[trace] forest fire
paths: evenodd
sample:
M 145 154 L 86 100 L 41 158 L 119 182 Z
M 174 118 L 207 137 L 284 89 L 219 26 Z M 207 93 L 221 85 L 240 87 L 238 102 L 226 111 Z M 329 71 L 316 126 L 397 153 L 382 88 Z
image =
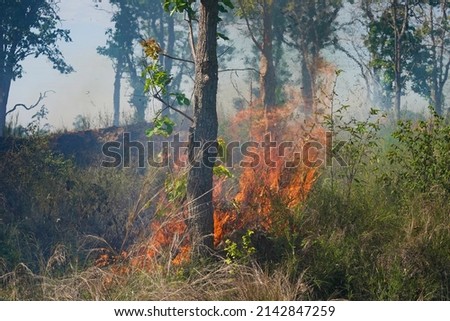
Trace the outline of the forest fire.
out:
M 215 178 L 215 187 L 213 192 L 214 206 L 214 245 L 219 246 L 222 241 L 234 231 L 248 229 L 269 232 L 273 223 L 272 211 L 276 205 L 288 209 L 292 209 L 304 202 L 317 177 L 317 167 L 315 162 L 322 157 L 323 151 L 314 144 L 305 149 L 312 142 L 324 145 L 325 135 L 324 129 L 316 124 L 315 120 L 295 118 L 294 105 L 287 105 L 275 109 L 269 115 L 259 108 L 244 110 L 236 114 L 231 130 L 238 137 L 226 137 L 227 141 L 241 138 L 258 144 L 248 150 L 254 158 L 250 159 L 245 154 L 233 159 L 233 171 L 239 179 L 238 188 L 226 178 Z M 174 266 L 190 260 L 191 245 L 188 234 L 188 213 L 179 200 L 174 200 L 167 189 L 161 196 L 160 202 L 165 208 L 160 218 L 155 218 L 150 227 L 151 233 L 150 239 L 143 243 L 135 253 L 132 260 L 133 265 L 142 268 L 163 254 Z M 266 148 L 268 140 L 273 148 Z M 183 168 L 175 168 L 175 172 L 181 172 Z
M 227 165 L 239 181 L 223 177 L 216 177 L 213 191 L 214 207 L 214 243 L 216 247 L 234 232 L 250 229 L 265 232 L 271 232 L 274 218 L 273 213 L 276 208 L 282 209 L 282 215 L 276 216 L 277 226 L 284 226 L 289 219 L 290 212 L 305 201 L 318 175 L 318 162 L 324 157 L 325 130 L 316 121 L 303 115 L 298 117 L 295 112 L 297 99 L 292 99 L 293 103 L 276 108 L 269 114 L 260 108 L 251 108 L 238 112 L 234 118 L 229 132 L 236 136 L 224 137 L 223 141 L 239 141 L 242 146 L 250 142 L 252 146 L 243 153 L 241 148 L 239 155 L 226 155 L 233 158 Z M 132 265 L 141 268 L 150 268 L 156 259 L 162 258 L 174 265 L 179 265 L 189 260 L 192 246 L 188 231 L 188 211 L 185 205 L 184 194 L 186 178 L 186 168 L 172 163 L 170 178 L 166 178 L 166 185 L 159 198 L 155 216 L 151 223 L 149 236 L 131 251 L 129 257 Z
M 321 157 L 319 148 L 303 148 L 313 141 L 319 144 L 324 144 L 325 132 L 320 126 L 315 126 L 315 122 L 307 120 L 302 121 L 299 127 L 300 119 L 293 119 L 293 106 L 288 105 L 274 110 L 269 116 L 260 109 L 250 109 L 242 111 L 236 115 L 235 127 L 231 132 L 238 133 L 249 140 L 263 142 L 269 133 L 274 148 L 268 150 L 267 145 L 260 144 L 251 151 L 258 155 L 259 163 L 241 169 L 238 192 L 231 201 L 232 206 L 221 198 L 220 186 L 216 192 L 215 223 L 214 237 L 216 246 L 220 244 L 226 236 L 235 230 L 244 229 L 270 230 L 272 223 L 271 213 L 274 202 L 280 202 L 285 208 L 293 209 L 305 200 L 317 177 L 317 167 L 314 162 Z M 240 132 L 239 127 L 243 124 L 248 124 L 247 133 Z M 266 132 L 268 127 L 270 132 Z

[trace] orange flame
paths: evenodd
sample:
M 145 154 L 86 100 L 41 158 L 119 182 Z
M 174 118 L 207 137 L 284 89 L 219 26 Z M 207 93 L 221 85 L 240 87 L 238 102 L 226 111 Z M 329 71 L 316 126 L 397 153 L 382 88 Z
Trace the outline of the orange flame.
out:
M 231 202 L 236 205 L 229 209 L 223 200 L 216 199 L 215 218 L 215 229 L 214 233 L 216 246 L 223 240 L 226 235 L 237 229 L 258 229 L 268 231 L 272 225 L 272 219 L 271 214 L 274 198 L 280 199 L 286 207 L 292 209 L 304 202 L 317 177 L 317 168 L 305 166 L 302 162 L 295 167 L 290 168 L 286 166 L 286 162 L 294 159 L 294 155 L 301 155 L 304 144 L 311 140 L 324 144 L 325 131 L 319 126 L 314 126 L 315 122 L 304 120 L 299 127 L 300 120 L 293 119 L 293 105 L 279 108 L 267 115 L 260 109 L 249 109 L 242 111 L 237 114 L 233 123 L 237 126 L 231 131 L 245 137 L 242 124 L 249 124 L 247 128 L 247 135 L 252 141 L 263 142 L 268 127 L 273 141 L 279 142 L 284 141 L 293 141 L 293 147 L 280 154 L 276 148 L 270 150 L 270 159 L 275 165 L 267 166 L 264 162 L 264 150 L 261 146 L 251 151 L 259 155 L 260 163 L 255 166 L 242 169 L 239 182 L 239 190 Z M 314 162 L 320 156 L 318 151 L 313 149 L 308 155 L 302 155 L 303 158 L 308 157 L 309 162 Z M 221 194 L 215 192 L 215 196 Z

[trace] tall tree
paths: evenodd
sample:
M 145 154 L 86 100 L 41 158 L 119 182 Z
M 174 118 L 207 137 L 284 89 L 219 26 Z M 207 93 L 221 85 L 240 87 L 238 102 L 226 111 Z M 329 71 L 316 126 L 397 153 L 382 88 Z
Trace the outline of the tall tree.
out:
M 400 119 L 401 98 L 402 94 L 401 93 L 404 82 L 402 78 L 402 71 L 404 40 L 409 24 L 410 8 L 408 0 L 406 0 L 404 5 L 400 6 L 398 0 L 392 0 L 391 2 L 390 19 L 390 24 L 392 28 L 394 36 L 394 53 L 393 57 L 394 71 L 394 88 L 395 94 L 394 107 L 396 119 Z
M 442 115 L 444 111 L 444 87 L 448 79 L 450 66 L 450 24 L 449 19 L 450 9 L 449 2 L 445 0 L 424 0 L 418 7 L 415 15 L 418 25 L 418 31 L 421 35 L 422 41 L 422 46 L 426 51 L 426 58 L 422 59 L 422 63 L 415 66 L 412 70 L 412 89 L 416 92 L 427 98 L 438 114 Z
M 381 14 L 373 17 L 369 25 L 369 31 L 365 43 L 371 55 L 370 65 L 382 75 L 381 79 L 385 89 L 386 96 L 394 110 L 395 119 L 399 119 L 401 115 L 401 98 L 405 91 L 407 82 L 412 79 L 412 75 L 422 73 L 422 69 L 427 59 L 428 54 L 426 48 L 422 42 L 423 37 L 419 31 L 416 24 L 411 21 L 414 16 L 414 7 L 408 0 L 401 3 L 396 0 L 391 0 L 382 7 Z M 367 8 L 380 4 L 368 1 Z
M 219 1 L 215 0 L 164 0 L 163 5 L 165 10 L 172 14 L 176 12 L 183 13 L 187 19 L 189 28 L 189 40 L 195 68 L 193 99 L 194 118 L 173 107 L 170 103 L 166 103 L 168 107 L 177 111 L 193 122 L 189 130 L 189 142 L 188 146 L 189 168 L 187 180 L 187 201 L 191 235 L 196 249 L 202 255 L 207 254 L 214 245 L 214 218 L 212 197 L 213 185 L 213 169 L 217 152 L 217 134 L 218 130 L 217 107 L 218 67 L 218 37 L 225 37 L 218 32 L 219 10 L 226 11 L 226 7 L 233 8 L 232 3 L 228 0 Z M 146 82 L 146 87 L 156 88 L 156 97 L 163 101 L 158 93 L 167 92 L 165 86 L 171 82 L 171 76 L 158 65 L 152 64 L 147 69 L 151 76 Z M 162 50 L 157 42 L 152 38 L 142 42 L 147 56 L 157 59 Z M 188 99 L 182 94 L 173 93 L 180 104 L 190 103 Z M 154 123 L 173 125 L 165 116 Z M 198 26 L 196 36 L 193 27 L 195 21 Z M 156 124 L 152 132 L 158 129 Z
M 42 55 L 47 57 L 53 65 L 53 67 L 62 73 L 69 73 L 73 71 L 73 68 L 65 62 L 62 54 L 57 45 L 58 41 L 62 40 L 67 42 L 71 41 L 68 30 L 58 28 L 61 20 L 58 14 L 58 6 L 54 1 L 38 0 L 24 0 L 18 1 L 9 0 L 2 1 L 0 13 L 0 131 L 0 137 L 3 136 L 6 118 L 6 111 L 11 83 L 15 79 L 22 77 L 23 69 L 21 64 L 23 60 L 30 56 L 37 57 Z
M 143 57 L 136 53 L 135 46 L 140 40 L 147 38 L 154 38 L 161 46 L 167 54 L 172 55 L 175 48 L 175 25 L 173 17 L 164 13 L 160 0 L 145 1 L 143 0 L 110 0 L 115 9 L 112 19 L 114 23 L 114 27 L 108 29 L 106 33 L 108 37 L 106 45 L 98 48 L 98 53 L 107 56 L 112 60 L 115 72 L 113 99 L 114 111 L 114 125 L 118 127 L 121 109 L 120 106 L 120 98 L 121 84 L 124 77 L 128 76 L 128 82 L 132 90 L 129 101 L 130 105 L 134 108 L 135 112 L 134 117 L 136 122 L 140 122 L 144 121 L 149 99 L 144 93 L 145 81 L 141 76 L 142 72 L 144 68 Z M 173 60 L 162 54 L 160 57 L 161 63 L 169 73 L 173 68 Z M 171 82 L 171 88 L 180 84 L 181 77 L 176 77 L 178 78 Z M 163 113 L 168 112 L 165 108 Z
M 274 34 L 273 30 L 274 10 L 275 5 L 273 0 L 238 0 L 239 4 L 239 8 L 245 21 L 247 29 L 254 44 L 260 54 L 259 68 L 260 76 L 259 83 L 260 99 L 265 111 L 269 112 L 276 106 L 276 83 L 273 46 Z
M 198 161 L 198 164 L 193 164 L 189 171 L 187 186 L 187 195 L 190 217 L 192 218 L 194 230 L 201 238 L 201 243 L 206 249 L 214 247 L 213 238 L 214 225 L 212 196 L 213 182 L 213 170 L 214 162 L 210 158 L 217 156 L 210 149 L 217 139 L 218 126 L 217 111 L 218 66 L 217 51 L 217 32 L 219 5 L 218 0 L 200 0 L 197 45 L 195 51 L 195 78 L 193 102 L 194 108 L 194 123 L 190 129 L 189 146 L 189 159 L 194 162 Z
M 108 57 L 112 60 L 115 73 L 113 95 L 113 125 L 119 127 L 121 107 L 120 109 L 121 86 L 123 76 L 127 71 L 130 75 L 130 82 L 134 90 L 130 101 L 135 108 L 136 112 L 136 118 L 143 117 L 147 104 L 147 100 L 143 96 L 143 84 L 139 89 L 139 80 L 134 77 L 137 73 L 133 58 L 134 54 L 134 49 L 133 44 L 140 38 L 138 18 L 142 8 L 138 7 L 140 2 L 129 0 L 110 0 L 111 4 L 115 7 L 115 11 L 112 17 L 112 21 L 115 27 L 107 29 L 106 34 L 108 38 L 105 46 L 96 48 L 98 53 Z M 135 97 L 135 93 L 137 94 L 140 89 L 139 95 L 140 99 Z
M 334 22 L 342 6 L 342 0 L 306 0 L 302 1 L 290 0 L 287 4 L 284 10 L 289 21 L 287 25 L 288 37 L 287 43 L 298 51 L 301 59 L 302 94 L 304 102 L 306 114 L 312 114 L 315 110 L 315 101 L 317 90 L 318 70 L 322 61 L 322 57 L 321 52 L 327 45 L 331 44 L 333 34 L 335 30 Z
M 341 19 L 333 40 L 333 46 L 338 50 L 342 52 L 357 65 L 360 75 L 365 83 L 367 98 L 367 102 L 373 106 L 377 106 L 383 109 L 387 109 L 392 106 L 386 103 L 384 87 L 381 81 L 381 74 L 380 69 L 375 67 L 369 63 L 372 59 L 368 50 L 364 43 L 364 39 L 367 35 L 366 31 L 375 18 L 369 3 L 374 0 L 359 0 L 357 5 L 352 2 L 347 8 L 347 12 L 353 15 L 345 14 L 348 19 Z M 360 17 L 354 20 L 355 15 Z

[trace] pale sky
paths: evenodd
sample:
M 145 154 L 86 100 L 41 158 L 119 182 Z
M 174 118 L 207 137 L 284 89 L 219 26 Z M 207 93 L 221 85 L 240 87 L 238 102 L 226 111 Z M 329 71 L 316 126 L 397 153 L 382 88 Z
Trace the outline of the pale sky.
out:
M 12 108 L 16 103 L 33 104 L 42 92 L 49 90 L 53 90 L 43 102 L 49 110 L 48 121 L 55 129 L 65 128 L 70 129 L 76 116 L 81 114 L 90 117 L 95 123 L 99 114 L 112 116 L 113 110 L 112 102 L 114 75 L 111 61 L 107 58 L 97 54 L 96 48 L 105 44 L 106 39 L 105 32 L 107 28 L 111 26 L 111 6 L 107 0 L 97 3 L 92 0 L 61 0 L 60 7 L 60 15 L 63 21 L 61 26 L 71 31 L 72 42 L 68 43 L 60 42 L 60 48 L 64 55 L 67 63 L 71 64 L 77 72 L 67 75 L 60 75 L 43 56 L 37 59 L 30 57 L 23 63 L 24 69 L 24 77 L 12 83 L 8 105 L 8 110 Z M 330 61 L 346 71 L 338 84 L 339 93 L 341 98 L 346 97 L 357 104 L 361 104 L 358 100 L 365 98 L 358 93 L 358 79 L 355 66 L 341 54 L 334 53 L 328 56 Z M 230 84 L 230 73 L 223 73 L 221 77 L 219 92 L 219 107 L 231 105 L 231 99 L 238 96 Z M 411 95 L 403 101 L 407 106 L 423 109 L 425 105 L 422 99 L 415 95 Z M 25 126 L 31 121 L 31 117 L 38 110 L 28 111 L 20 108 L 19 115 L 19 123 Z M 127 101 L 127 87 L 125 79 L 122 83 L 122 95 L 121 108 L 126 113 L 132 113 Z M 236 57 L 236 61 L 229 67 L 245 68 L 243 59 Z M 239 77 L 233 76 L 235 80 L 242 81 L 246 78 L 246 73 L 240 73 Z M 248 41 L 244 43 L 235 43 L 239 47 L 251 45 Z M 299 69 L 296 62 L 292 65 L 294 73 Z M 248 84 L 245 88 L 241 88 L 243 93 L 248 93 Z
M 57 128 L 71 128 L 76 115 L 81 114 L 96 117 L 99 111 L 112 113 L 112 92 L 114 75 L 111 62 L 108 58 L 101 56 L 96 53 L 97 46 L 104 45 L 106 39 L 105 32 L 110 25 L 110 16 L 107 12 L 96 9 L 93 0 L 61 0 L 60 7 L 60 15 L 63 21 L 62 27 L 71 30 L 72 43 L 59 42 L 60 48 L 67 62 L 73 66 L 76 72 L 66 75 L 62 75 L 52 67 L 45 57 L 35 59 L 31 57 L 24 61 L 24 76 L 12 83 L 8 106 L 8 110 L 17 103 L 33 104 L 37 99 L 40 93 L 49 90 L 53 90 L 43 102 L 49 111 L 48 120 L 50 124 Z M 22 125 L 28 124 L 36 110 L 30 111 L 19 109 L 19 120 Z M 98 7 L 110 11 L 111 6 L 104 0 Z

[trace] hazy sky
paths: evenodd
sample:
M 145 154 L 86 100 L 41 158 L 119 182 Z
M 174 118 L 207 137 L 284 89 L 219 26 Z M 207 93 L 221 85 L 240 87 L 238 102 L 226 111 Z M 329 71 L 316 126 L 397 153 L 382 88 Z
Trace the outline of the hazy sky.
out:
M 114 75 L 111 61 L 107 58 L 97 54 L 96 48 L 105 44 L 106 39 L 105 32 L 107 28 L 111 26 L 111 6 L 107 0 L 97 3 L 92 0 L 61 0 L 60 7 L 60 15 L 63 21 L 62 27 L 70 30 L 73 42 L 69 43 L 60 42 L 60 47 L 68 63 L 72 65 L 77 72 L 67 75 L 60 75 L 43 56 L 37 59 L 29 57 L 23 64 L 25 72 L 23 78 L 17 80 L 12 84 L 8 106 L 8 110 L 17 103 L 33 104 L 42 92 L 49 90 L 53 90 L 43 102 L 49 110 L 48 121 L 55 128 L 66 128 L 71 129 L 75 117 L 81 114 L 89 117 L 95 121 L 99 114 L 112 116 L 113 109 L 112 102 Z M 365 97 L 361 93 L 361 86 L 358 86 L 357 68 L 341 54 L 333 53 L 327 57 L 330 62 L 345 70 L 338 85 L 340 98 L 348 98 L 356 103 Z M 231 105 L 231 98 L 238 96 L 230 84 L 230 73 L 222 73 L 220 78 L 219 99 L 219 108 L 225 105 Z M 25 126 L 31 121 L 31 117 L 37 110 L 29 111 L 19 109 L 19 123 Z M 127 101 L 127 88 L 126 81 L 122 81 L 123 88 L 121 108 L 126 112 L 131 113 Z M 403 100 L 409 107 L 423 105 L 423 101 L 415 95 Z M 236 61 L 230 67 L 245 68 L 243 58 L 235 57 Z M 235 81 L 245 79 L 246 74 L 239 73 L 239 77 L 233 76 Z M 249 46 L 251 42 L 236 43 L 237 47 Z M 293 71 L 299 70 L 297 62 L 291 62 Z M 241 88 L 243 93 L 249 92 L 246 84 L 246 88 Z

